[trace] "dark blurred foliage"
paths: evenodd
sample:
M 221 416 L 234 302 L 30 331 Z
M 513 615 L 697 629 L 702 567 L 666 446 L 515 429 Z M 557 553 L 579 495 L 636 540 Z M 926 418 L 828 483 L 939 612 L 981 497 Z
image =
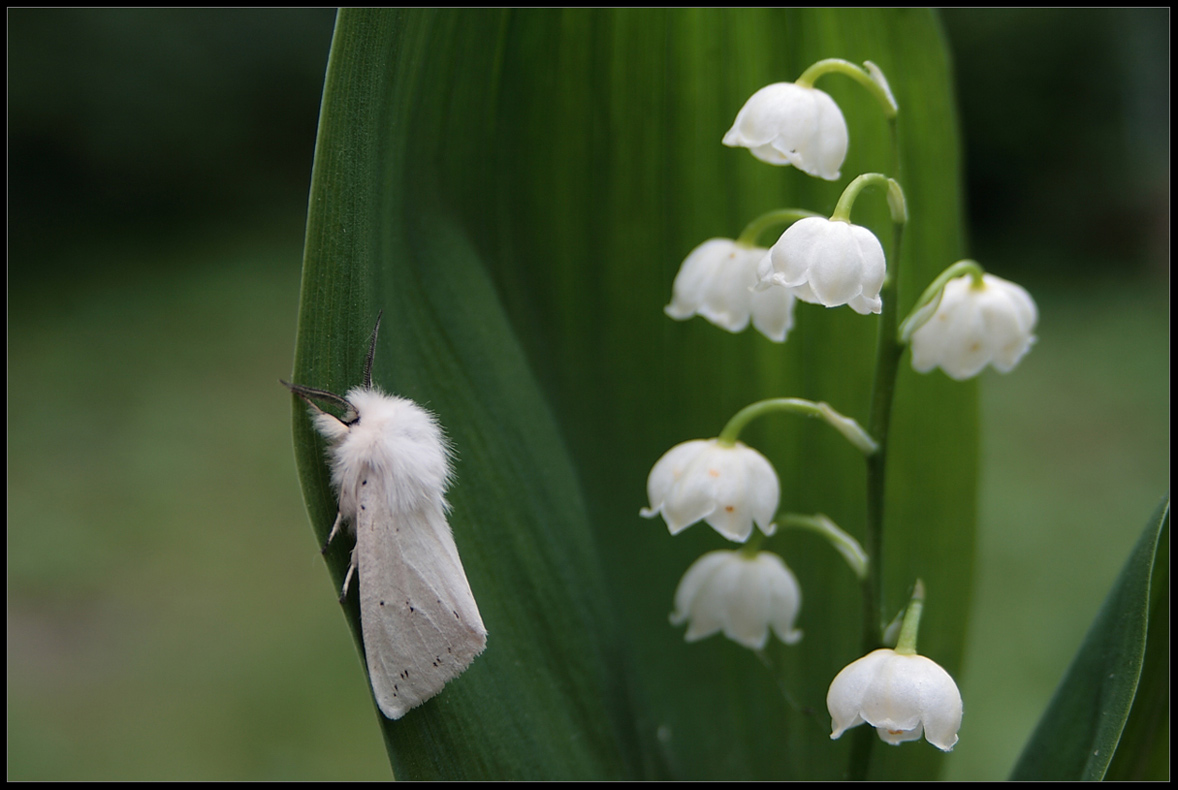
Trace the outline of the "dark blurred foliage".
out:
M 9 275 L 36 274 L 55 244 L 77 245 L 96 235 L 184 232 L 249 223 L 279 212 L 300 215 L 305 209 L 321 88 L 334 19 L 332 9 L 293 10 L 169 9 L 10 9 L 9 21 Z M 1168 269 L 1169 9 L 956 9 L 942 12 L 957 68 L 966 157 L 973 253 L 984 262 L 998 257 L 1011 266 L 1047 275 L 1072 273 L 1079 266 Z
M 36 269 L 54 245 L 83 243 L 94 236 L 198 231 L 203 226 L 252 222 L 274 211 L 305 211 L 321 90 L 335 15 L 334 10 L 10 9 L 8 13 L 9 73 L 9 186 L 10 272 L 18 276 L 23 268 Z
M 954 57 L 966 159 L 972 252 L 985 264 L 991 254 L 1016 261 L 1020 270 L 1060 276 L 1089 267 L 1169 271 L 1169 9 L 1105 9 L 945 9 L 941 13 Z

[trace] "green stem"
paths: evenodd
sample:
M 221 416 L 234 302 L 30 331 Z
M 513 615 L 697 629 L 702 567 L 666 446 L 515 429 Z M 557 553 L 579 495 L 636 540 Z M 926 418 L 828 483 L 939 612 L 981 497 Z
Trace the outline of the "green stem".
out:
M 860 427 L 856 421 L 837 412 L 829 404 L 794 398 L 776 398 L 756 402 L 744 408 L 731 418 L 718 437 L 718 441 L 723 445 L 731 446 L 735 443 L 744 427 L 755 418 L 774 412 L 791 412 L 813 417 L 820 417 L 837 430 L 858 449 L 865 454 L 875 453 L 878 445 L 873 438 Z
M 828 73 L 839 73 L 850 77 L 867 89 L 880 104 L 887 118 L 893 118 L 899 110 L 886 79 L 877 66 L 869 61 L 865 62 L 865 69 L 842 59 L 833 58 L 821 60 L 806 69 L 795 82 L 799 86 L 811 88 L 818 77 Z
M 862 581 L 867 575 L 867 556 L 859 543 L 824 514 L 816 514 L 812 516 L 800 514 L 784 514 L 775 520 L 779 528 L 795 528 L 804 529 L 816 533 L 825 539 L 845 560 L 857 577 Z
M 892 171 L 894 179 L 899 182 L 903 180 L 901 168 L 901 157 L 899 145 L 898 115 L 888 119 L 889 130 L 891 141 Z
M 868 557 L 868 573 L 861 586 L 863 603 L 862 650 L 864 656 L 882 645 L 883 611 L 884 604 L 882 567 L 887 445 L 896 378 L 903 348 L 897 341 L 896 331 L 898 307 L 897 300 L 903 223 L 895 223 L 892 242 L 892 272 L 881 291 L 882 307 L 877 345 L 875 378 L 873 384 L 868 429 L 879 445 L 878 451 L 866 457 L 867 468 L 866 481 L 867 490 L 865 547 Z M 862 727 L 857 730 L 853 738 L 847 776 L 852 780 L 861 781 L 866 779 L 875 740 L 874 728 Z
M 867 525 L 865 545 L 869 560 L 869 570 L 864 592 L 863 654 L 880 647 L 884 610 L 882 568 L 887 446 L 896 379 L 903 348 L 897 341 L 896 328 L 898 308 L 899 255 L 904 225 L 898 223 L 894 228 L 892 246 L 893 271 L 881 291 L 882 307 L 877 345 L 875 377 L 871 397 L 871 407 L 868 420 L 869 431 L 879 444 L 879 451 L 867 457 L 867 500 L 866 505 Z
M 757 240 L 763 232 L 773 227 L 782 226 L 787 226 L 800 219 L 822 215 L 808 210 L 793 208 L 785 208 L 765 213 L 751 221 L 736 239 L 738 245 L 746 247 L 755 247 Z
M 984 270 L 976 261 L 966 259 L 953 264 L 944 270 L 925 290 L 899 328 L 898 333 L 899 342 L 906 345 L 911 339 L 913 333 L 927 322 L 935 313 L 939 305 L 944 287 L 950 280 L 963 276 L 972 276 L 974 287 L 981 287 Z
M 906 203 L 902 189 L 896 180 L 878 173 L 868 173 L 859 176 L 852 180 L 844 190 L 830 219 L 842 221 L 850 223 L 851 211 L 854 203 L 861 191 L 870 186 L 880 186 L 886 189 L 891 218 L 894 224 L 904 224 L 907 220 Z
M 737 550 L 747 558 L 753 558 L 759 553 L 764 539 L 764 534 L 759 530 L 754 530 L 749 539 Z
M 915 584 L 903 621 L 895 652 L 902 655 L 917 655 L 917 637 L 923 608 L 924 592 L 923 582 L 919 578 Z
M 863 604 L 862 650 L 865 656 L 882 645 L 884 623 L 882 562 L 885 480 L 888 433 L 896 379 L 903 348 L 896 339 L 902 231 L 907 220 L 906 205 L 899 184 L 902 162 L 897 114 L 888 117 L 894 178 L 889 179 L 888 194 L 894 228 L 889 273 L 881 292 L 882 306 L 877 342 L 875 376 L 873 382 L 868 430 L 879 442 L 879 451 L 867 457 L 866 548 L 868 559 L 868 575 L 861 585 Z M 878 738 L 874 728 L 863 726 L 854 731 L 848 766 L 848 778 L 853 781 L 866 781 L 872 751 Z

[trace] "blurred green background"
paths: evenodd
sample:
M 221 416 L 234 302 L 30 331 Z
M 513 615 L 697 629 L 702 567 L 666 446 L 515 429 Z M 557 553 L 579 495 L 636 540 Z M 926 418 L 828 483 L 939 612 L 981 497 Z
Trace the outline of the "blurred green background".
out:
M 8 776 L 12 779 L 387 779 L 389 771 L 363 674 L 303 510 L 291 450 L 289 398 L 275 380 L 291 368 L 307 193 L 320 94 L 334 17 L 333 11 L 9 10 L 9 215 Z M 1169 479 L 1169 72 L 1168 9 L 944 11 L 957 71 L 973 254 L 992 272 L 1025 285 L 1040 303 L 1039 343 L 1013 375 L 983 374 L 983 470 L 977 588 L 962 684 L 966 715 L 960 743 L 947 761 L 947 779 L 1003 779 Z

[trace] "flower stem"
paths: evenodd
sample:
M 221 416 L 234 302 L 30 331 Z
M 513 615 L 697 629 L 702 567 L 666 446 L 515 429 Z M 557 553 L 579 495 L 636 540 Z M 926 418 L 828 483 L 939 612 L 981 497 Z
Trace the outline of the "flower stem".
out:
M 729 446 L 735 443 L 744 427 L 755 418 L 773 412 L 792 412 L 814 417 L 820 417 L 837 430 L 858 449 L 865 454 L 875 453 L 878 445 L 873 438 L 860 427 L 856 421 L 837 412 L 829 404 L 796 398 L 779 398 L 759 401 L 744 408 L 731 418 L 718 437 L 719 443 Z
M 749 558 L 756 557 L 760 551 L 764 538 L 764 534 L 759 530 L 753 530 L 753 532 L 748 540 L 743 544 L 739 550 L 744 557 Z
M 755 247 L 757 240 L 764 231 L 770 228 L 780 226 L 787 226 L 803 218 L 814 217 L 823 215 L 808 210 L 795 208 L 785 208 L 768 212 L 752 220 L 744 229 L 736 240 L 736 244 L 747 247 Z
M 944 270 L 925 290 L 906 318 L 900 323 L 898 336 L 900 344 L 906 344 L 910 341 L 912 334 L 933 316 L 939 306 L 944 287 L 950 280 L 963 276 L 972 276 L 975 287 L 981 283 L 985 270 L 975 261 L 966 259 L 953 264 Z
M 892 273 L 881 291 L 882 307 L 877 345 L 875 377 L 872 390 L 868 429 L 879 445 L 877 452 L 866 456 L 867 469 L 866 480 L 867 487 L 865 547 L 868 557 L 868 573 L 861 586 L 863 599 L 862 653 L 866 655 L 882 645 L 883 611 L 883 578 L 882 569 L 887 443 L 896 379 L 903 348 L 897 341 L 896 329 L 898 308 L 897 302 L 899 265 L 903 223 L 895 223 L 892 243 Z M 866 778 L 875 737 L 873 728 L 863 727 L 854 734 L 847 776 L 852 780 L 862 781 Z
M 868 424 L 870 434 L 878 441 L 879 451 L 867 457 L 867 495 L 866 510 L 867 524 L 865 546 L 869 560 L 868 577 L 864 584 L 863 651 L 867 653 L 881 645 L 884 606 L 882 568 L 886 470 L 888 436 L 897 374 L 903 348 L 897 341 L 896 328 L 898 309 L 899 256 L 904 225 L 898 222 L 894 227 L 892 243 L 892 276 L 888 278 L 881 292 L 882 307 L 877 345 L 876 366 Z
M 867 573 L 867 556 L 859 543 L 824 514 L 819 513 L 812 516 L 800 514 L 785 514 L 775 520 L 779 528 L 799 528 L 814 532 L 826 539 L 831 545 L 844 559 L 858 578 L 863 581 Z
M 902 162 L 897 114 L 888 115 L 894 177 L 888 180 L 888 196 L 893 225 L 889 274 L 881 290 L 882 307 L 877 342 L 875 374 L 872 388 L 868 430 L 878 441 L 878 452 L 866 457 L 866 550 L 868 557 L 868 574 L 861 586 L 863 597 L 862 649 L 864 656 L 882 645 L 884 624 L 882 559 L 887 443 L 896 379 L 903 346 L 897 342 L 898 302 L 902 233 L 907 220 L 906 202 L 899 184 Z M 877 738 L 873 727 L 858 727 L 853 735 L 848 767 L 848 778 L 853 781 L 866 781 L 872 753 Z
M 917 636 L 923 608 L 924 592 L 923 582 L 919 578 L 915 584 L 908 606 L 904 615 L 903 622 L 895 650 L 896 654 L 907 655 L 917 655 Z
M 805 70 L 801 76 L 796 80 L 796 84 L 804 87 L 811 88 L 816 79 L 826 73 L 839 73 L 850 77 L 865 87 L 879 102 L 887 118 L 894 118 L 898 111 L 898 107 L 885 78 L 880 70 L 869 61 L 865 65 L 869 68 L 865 69 L 843 59 L 832 58 L 818 61 Z
M 854 178 L 844 190 L 831 216 L 831 220 L 839 220 L 849 223 L 853 205 L 859 194 L 865 188 L 871 186 L 881 186 L 887 190 L 887 198 L 893 224 L 904 224 L 907 220 L 907 209 L 902 189 L 896 180 L 877 173 L 867 173 Z

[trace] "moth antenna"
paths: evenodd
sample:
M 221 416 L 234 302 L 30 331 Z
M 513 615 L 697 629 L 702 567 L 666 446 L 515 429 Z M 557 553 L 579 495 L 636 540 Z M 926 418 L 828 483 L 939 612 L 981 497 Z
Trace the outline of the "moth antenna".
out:
M 345 415 L 342 419 L 330 414 L 333 418 L 338 419 L 345 424 L 350 425 L 356 421 L 356 415 L 355 410 L 351 403 L 341 396 L 328 391 L 303 385 L 294 384 L 278 379 L 281 383 L 302 399 L 318 413 L 327 414 L 315 403 L 314 399 L 329 401 L 338 405 L 344 409 Z
M 372 378 L 371 374 L 373 362 L 383 310 L 378 313 L 377 320 L 371 335 L 370 343 L 366 360 L 364 379 L 364 385 L 365 389 L 371 389 L 372 385 Z

